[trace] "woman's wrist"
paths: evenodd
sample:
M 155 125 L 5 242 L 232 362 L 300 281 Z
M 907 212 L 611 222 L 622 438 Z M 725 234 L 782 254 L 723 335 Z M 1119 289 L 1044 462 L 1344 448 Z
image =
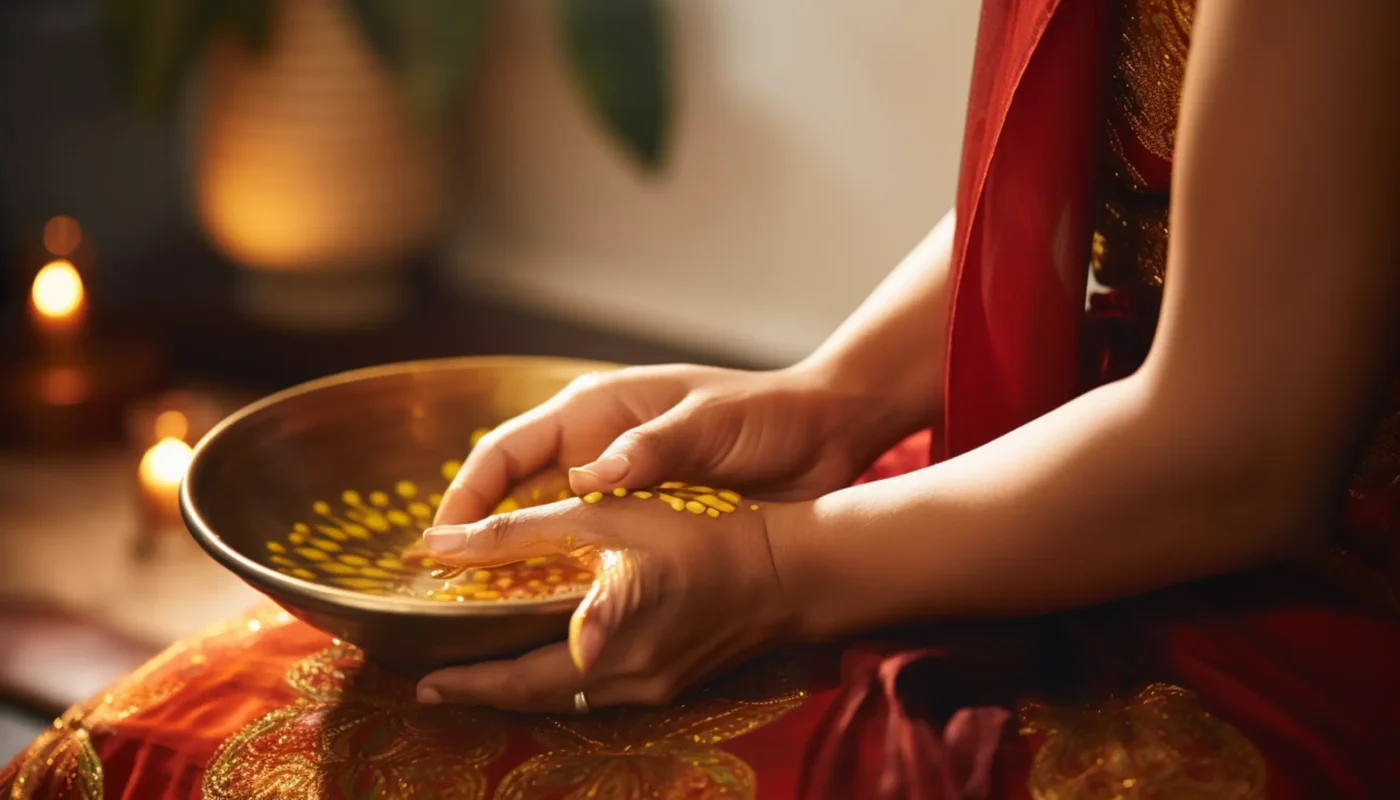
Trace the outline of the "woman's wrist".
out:
M 873 458 L 906 437 L 936 422 L 937 390 L 932 381 L 911 380 L 909 373 L 882 375 L 878 369 L 859 365 L 859 359 L 819 351 L 808 358 L 784 371 L 798 385 L 824 399 L 832 416 L 829 435 L 847 440 L 855 458 Z
M 826 605 L 839 590 L 822 577 L 830 571 L 822 567 L 818 544 L 825 538 L 820 529 L 819 500 L 793 503 L 774 503 L 761 506 L 768 546 L 781 596 L 780 601 L 788 611 L 789 621 L 787 628 L 791 639 L 801 643 L 819 643 L 837 636 Z

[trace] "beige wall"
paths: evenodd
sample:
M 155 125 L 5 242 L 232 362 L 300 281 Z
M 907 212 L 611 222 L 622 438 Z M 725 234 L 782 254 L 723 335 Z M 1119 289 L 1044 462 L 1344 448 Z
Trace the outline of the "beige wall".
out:
M 455 233 L 453 276 L 469 290 L 653 337 L 758 361 L 780 363 L 800 357 L 822 340 L 952 203 L 978 5 L 970 0 L 672 0 L 679 56 L 679 110 L 669 170 L 657 179 L 644 179 L 596 129 L 575 97 L 540 0 L 510 3 L 512 10 L 467 132 L 466 194 Z

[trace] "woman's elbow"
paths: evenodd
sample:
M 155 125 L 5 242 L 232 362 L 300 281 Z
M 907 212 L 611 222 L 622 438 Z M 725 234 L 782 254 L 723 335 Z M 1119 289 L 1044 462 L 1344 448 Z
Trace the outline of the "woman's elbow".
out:
M 1340 498 L 1334 472 L 1323 457 L 1304 458 L 1296 446 L 1289 448 L 1288 437 L 1270 437 L 1269 441 L 1238 445 L 1234 457 L 1221 466 L 1233 473 L 1230 483 L 1236 488 L 1233 496 L 1227 499 L 1225 515 L 1236 531 L 1242 534 L 1261 563 L 1296 559 L 1323 547 L 1340 517 Z
M 1164 426 L 1157 444 L 1171 456 L 1174 490 L 1163 494 L 1169 505 L 1182 502 L 1178 510 L 1205 524 L 1212 536 L 1223 536 L 1234 556 L 1229 559 L 1250 566 L 1296 558 L 1324 545 L 1339 513 L 1336 472 L 1324 457 L 1293 433 L 1280 431 L 1278 421 L 1243 404 L 1239 412 L 1232 411 L 1230 400 L 1217 394 L 1211 404 L 1171 403 L 1174 413 L 1164 417 L 1162 405 L 1149 402 L 1149 413 L 1158 420 L 1169 418 L 1175 422 Z

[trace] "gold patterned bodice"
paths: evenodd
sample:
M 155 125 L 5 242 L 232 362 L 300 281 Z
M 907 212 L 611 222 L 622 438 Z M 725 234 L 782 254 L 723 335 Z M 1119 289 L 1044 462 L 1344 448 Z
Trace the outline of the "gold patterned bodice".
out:
M 1117 8 L 1101 162 L 1096 188 L 1096 212 L 1091 267 L 1095 281 L 1119 299 L 1115 308 L 1125 308 L 1150 330 L 1156 319 L 1166 275 L 1171 174 L 1181 93 L 1195 12 L 1195 0 L 1129 0 Z M 1351 482 L 1344 546 L 1390 578 L 1391 587 L 1400 582 L 1400 387 L 1394 388 Z M 1384 603 L 1400 610 L 1400 593 L 1389 587 L 1382 589 Z M 1126 347 L 1129 359 L 1145 356 L 1145 347 Z
M 1194 0 L 1135 0 L 1122 7 L 1117 22 L 1110 91 L 1110 109 L 1106 123 L 1104 163 L 1098 186 L 1099 200 L 1092 264 L 1096 280 L 1106 287 L 1138 291 L 1156 300 L 1165 278 L 1170 177 L 1180 95 L 1194 13 Z

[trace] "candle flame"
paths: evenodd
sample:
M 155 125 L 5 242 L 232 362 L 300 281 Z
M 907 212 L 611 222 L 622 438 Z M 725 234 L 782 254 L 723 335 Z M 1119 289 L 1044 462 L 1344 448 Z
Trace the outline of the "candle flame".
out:
M 185 475 L 192 457 L 192 449 L 187 443 L 175 438 L 163 438 L 149 449 L 142 458 L 139 469 L 142 482 L 149 486 L 158 487 L 172 487 L 178 485 Z
M 32 285 L 31 298 L 34 308 L 41 316 L 51 319 L 60 319 L 68 317 L 78 311 L 84 302 L 85 292 L 81 278 L 71 262 L 61 259 L 50 262 L 39 271 Z

